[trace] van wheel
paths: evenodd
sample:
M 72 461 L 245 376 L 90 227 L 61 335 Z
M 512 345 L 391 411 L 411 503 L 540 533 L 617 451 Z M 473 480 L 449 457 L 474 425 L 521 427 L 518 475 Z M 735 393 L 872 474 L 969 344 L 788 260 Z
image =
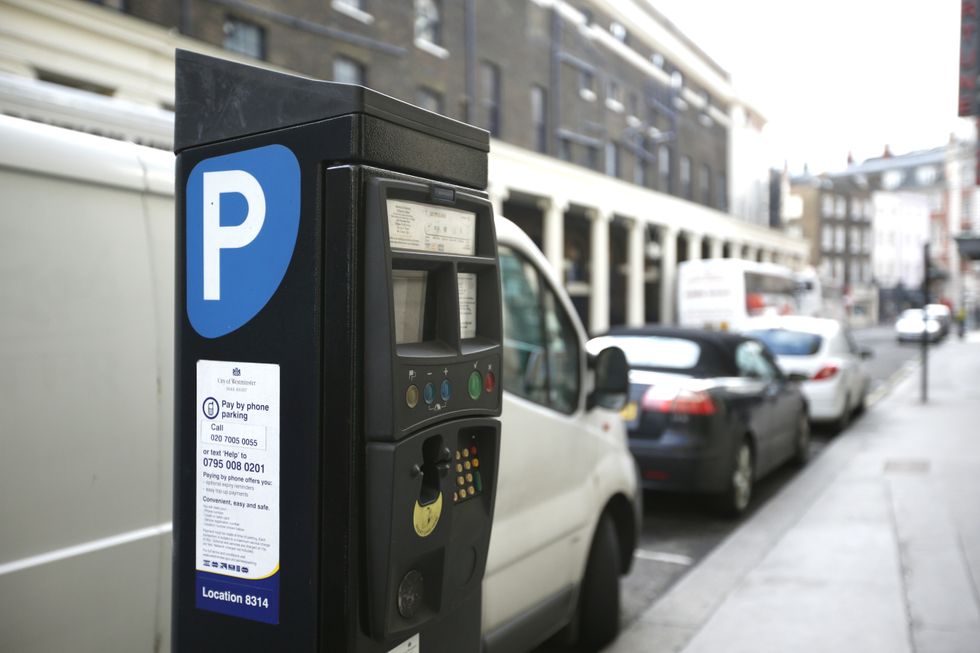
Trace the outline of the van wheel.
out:
M 738 445 L 729 478 L 728 487 L 718 498 L 718 506 L 721 513 L 728 517 L 737 517 L 744 513 L 751 501 L 755 471 L 751 446 L 744 438 Z
M 615 639 L 619 630 L 620 597 L 619 584 L 620 557 L 616 530 L 608 513 L 604 513 L 599 521 L 589 554 L 579 602 L 579 643 L 589 650 L 598 650 Z

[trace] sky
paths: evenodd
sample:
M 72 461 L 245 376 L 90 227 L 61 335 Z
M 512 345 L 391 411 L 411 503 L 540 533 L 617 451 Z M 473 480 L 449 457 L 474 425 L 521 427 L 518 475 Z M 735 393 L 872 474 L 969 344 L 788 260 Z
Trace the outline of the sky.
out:
M 882 154 L 886 143 L 895 154 L 939 146 L 947 142 L 951 131 L 963 136 L 973 135 L 973 122 L 957 118 L 960 0 L 824 0 L 818 3 L 795 0 L 648 0 L 731 75 L 737 93 L 768 118 L 767 133 L 774 165 L 788 164 L 791 172 L 801 172 L 805 163 L 813 173 L 844 169 L 849 151 L 857 161 Z

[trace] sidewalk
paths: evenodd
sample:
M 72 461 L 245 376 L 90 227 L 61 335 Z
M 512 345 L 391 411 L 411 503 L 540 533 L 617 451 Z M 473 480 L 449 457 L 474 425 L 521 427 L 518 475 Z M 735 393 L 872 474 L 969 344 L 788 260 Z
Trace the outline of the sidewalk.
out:
M 919 403 L 919 372 L 910 375 L 825 449 L 792 483 L 749 519 L 622 634 L 606 653 L 782 653 L 787 652 L 980 653 L 980 335 L 975 333 L 964 343 L 953 337 L 929 354 L 929 405 Z

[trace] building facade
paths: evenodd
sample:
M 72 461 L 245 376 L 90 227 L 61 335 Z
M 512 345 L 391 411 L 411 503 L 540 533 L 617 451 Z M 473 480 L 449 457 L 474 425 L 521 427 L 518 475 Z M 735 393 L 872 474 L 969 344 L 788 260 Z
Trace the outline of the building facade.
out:
M 672 321 L 675 267 L 684 258 L 726 255 L 801 264 L 805 244 L 768 228 L 768 202 L 753 194 L 754 185 L 769 175 L 755 154 L 764 119 L 734 94 L 728 74 L 645 2 L 596 0 L 572 4 L 559 0 L 445 1 L 333 0 L 329 3 L 259 0 L 106 0 L 100 4 L 73 0 L 0 0 L 0 18 L 9 28 L 0 35 L 0 71 L 168 110 L 173 106 L 173 48 L 180 47 L 324 79 L 363 84 L 453 118 L 479 125 L 491 132 L 490 193 L 499 213 L 513 219 L 540 245 L 564 281 L 593 333 L 613 325 Z

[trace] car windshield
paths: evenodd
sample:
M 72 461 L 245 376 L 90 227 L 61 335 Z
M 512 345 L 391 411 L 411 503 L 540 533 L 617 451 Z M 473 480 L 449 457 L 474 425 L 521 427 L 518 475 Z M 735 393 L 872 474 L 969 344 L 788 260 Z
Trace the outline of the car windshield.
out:
M 907 320 L 922 320 L 922 309 L 907 309 L 900 314 L 900 319 Z
M 747 334 L 763 342 L 776 356 L 810 356 L 816 354 L 819 350 L 823 341 L 822 336 L 810 333 L 780 329 L 751 330 Z
M 600 338 L 595 342 L 601 348 L 615 346 L 622 349 L 632 367 L 683 371 L 692 369 L 697 365 L 701 355 L 701 347 L 697 343 L 680 338 L 649 336 L 621 336 Z

